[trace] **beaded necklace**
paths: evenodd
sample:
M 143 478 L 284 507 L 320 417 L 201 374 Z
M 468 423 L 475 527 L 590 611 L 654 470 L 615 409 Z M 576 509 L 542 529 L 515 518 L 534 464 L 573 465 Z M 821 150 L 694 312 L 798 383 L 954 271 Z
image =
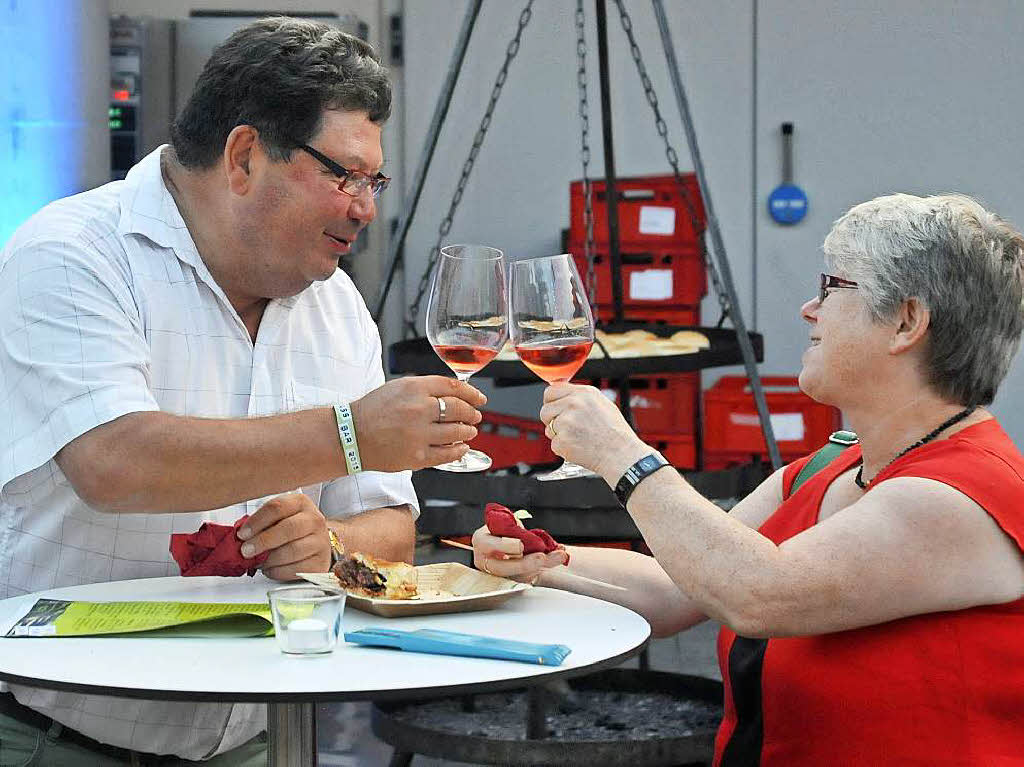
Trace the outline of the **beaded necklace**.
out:
M 948 428 L 970 416 L 975 410 L 977 406 L 973 405 L 964 409 L 945 421 L 932 431 L 916 442 L 901 451 L 895 456 L 876 474 L 875 478 L 893 463 L 911 451 L 933 440 Z M 861 490 L 866 490 L 870 483 L 863 480 L 863 462 L 853 480 Z

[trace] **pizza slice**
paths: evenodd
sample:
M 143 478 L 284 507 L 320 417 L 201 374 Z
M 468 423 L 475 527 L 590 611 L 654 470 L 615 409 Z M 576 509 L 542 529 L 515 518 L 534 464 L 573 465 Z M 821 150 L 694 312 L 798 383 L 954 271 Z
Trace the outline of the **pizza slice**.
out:
M 410 599 L 417 596 L 417 574 L 415 568 L 407 563 L 386 561 L 358 551 L 351 554 L 347 554 L 332 567 L 332 572 L 338 579 L 342 587 L 347 591 L 360 596 L 383 599 Z

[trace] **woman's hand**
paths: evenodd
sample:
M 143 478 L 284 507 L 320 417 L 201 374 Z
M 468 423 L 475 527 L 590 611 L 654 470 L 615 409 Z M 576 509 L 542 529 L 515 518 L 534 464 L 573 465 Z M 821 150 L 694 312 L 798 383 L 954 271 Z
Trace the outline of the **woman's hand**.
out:
M 545 433 L 551 441 L 552 450 L 561 457 L 599 473 L 613 486 L 627 468 L 652 451 L 630 428 L 615 404 L 594 387 L 563 383 L 550 385 L 544 392 L 544 403 L 539 416 L 546 426 Z
M 475 531 L 472 538 L 474 561 L 474 566 L 481 571 L 494 575 L 533 584 L 545 569 L 566 564 L 569 555 L 562 549 L 546 553 L 536 553 L 524 556 L 522 542 L 515 538 L 492 536 L 485 525 Z

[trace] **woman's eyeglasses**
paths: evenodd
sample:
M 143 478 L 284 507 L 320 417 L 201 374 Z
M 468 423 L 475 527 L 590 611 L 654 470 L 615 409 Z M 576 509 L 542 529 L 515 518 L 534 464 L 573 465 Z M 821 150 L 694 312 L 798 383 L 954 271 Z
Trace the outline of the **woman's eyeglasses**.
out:
M 823 303 L 825 299 L 829 294 L 828 291 L 832 289 L 854 289 L 859 287 L 858 283 L 829 274 L 821 273 L 820 278 L 820 284 L 818 298 L 819 304 Z
M 321 163 L 337 177 L 339 190 L 353 197 L 358 197 L 369 187 L 374 198 L 378 198 L 381 193 L 388 187 L 391 179 L 378 172 L 374 177 L 360 171 L 349 170 L 310 146 L 304 144 L 296 147 L 309 154 Z

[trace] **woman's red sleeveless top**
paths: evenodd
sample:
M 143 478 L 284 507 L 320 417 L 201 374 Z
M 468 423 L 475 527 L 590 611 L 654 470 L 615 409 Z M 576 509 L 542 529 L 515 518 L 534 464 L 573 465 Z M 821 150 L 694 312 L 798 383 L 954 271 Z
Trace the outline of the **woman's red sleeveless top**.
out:
M 762 640 L 743 638 L 723 626 L 717 649 L 725 687 L 725 715 L 716 740 L 715 766 L 830 767 L 892 765 L 1005 767 L 1024 764 L 1024 598 L 1010 603 L 915 616 L 865 628 L 814 636 Z M 885 468 L 876 481 L 910 476 L 936 479 L 963 492 L 983 508 L 1024 551 L 1024 459 L 994 418 L 968 427 L 949 438 L 924 445 Z M 816 524 L 823 495 L 832 481 L 860 461 L 860 446 L 850 447 L 790 496 L 792 483 L 809 456 L 784 469 L 784 502 L 759 530 L 777 544 Z

